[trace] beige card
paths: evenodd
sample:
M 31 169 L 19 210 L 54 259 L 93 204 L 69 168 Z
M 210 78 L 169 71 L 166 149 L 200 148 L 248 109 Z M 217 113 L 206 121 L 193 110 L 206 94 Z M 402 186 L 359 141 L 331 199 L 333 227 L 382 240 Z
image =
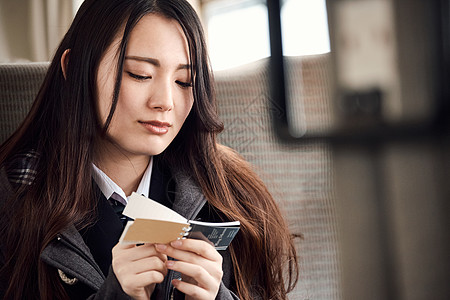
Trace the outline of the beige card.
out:
M 146 219 L 139 219 L 128 222 L 121 237 L 120 241 L 127 243 L 155 243 L 166 244 L 170 242 L 184 237 L 185 234 L 189 227 L 189 223 L 181 223 L 166 221 Z

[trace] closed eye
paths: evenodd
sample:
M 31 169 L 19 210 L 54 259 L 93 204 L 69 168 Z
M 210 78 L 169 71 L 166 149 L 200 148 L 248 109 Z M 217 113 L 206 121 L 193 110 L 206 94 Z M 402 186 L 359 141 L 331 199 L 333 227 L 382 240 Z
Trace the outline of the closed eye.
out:
M 127 72 L 129 76 L 137 80 L 142 81 L 149 79 L 153 78 L 150 76 L 143 76 L 139 75 L 129 72 Z
M 179 80 L 175 81 L 179 86 L 183 88 L 187 88 L 192 87 L 192 83 L 190 82 L 186 82 L 178 81 Z

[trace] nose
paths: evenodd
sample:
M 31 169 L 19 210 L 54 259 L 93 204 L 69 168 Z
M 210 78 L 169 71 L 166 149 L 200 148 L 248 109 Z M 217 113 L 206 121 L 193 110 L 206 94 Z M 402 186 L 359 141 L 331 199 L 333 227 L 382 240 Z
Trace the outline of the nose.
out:
M 151 108 L 155 110 L 166 111 L 171 111 L 173 108 L 173 88 L 172 83 L 168 80 L 161 80 L 155 81 L 154 91 L 149 99 L 148 104 Z

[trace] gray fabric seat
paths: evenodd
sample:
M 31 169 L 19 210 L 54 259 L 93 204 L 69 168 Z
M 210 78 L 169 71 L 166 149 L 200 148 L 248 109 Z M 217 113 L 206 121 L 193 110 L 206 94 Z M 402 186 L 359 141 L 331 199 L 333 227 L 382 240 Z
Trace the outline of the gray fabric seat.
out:
M 49 63 L 43 62 L 41 63 L 7 64 L 0 64 L 0 143 L 3 143 L 17 128 L 27 114 L 45 76 Z
M 270 98 L 267 78 L 269 73 L 268 60 L 263 60 L 234 70 L 215 72 L 217 98 L 219 113 L 225 125 L 225 131 L 218 136 L 220 142 L 235 149 L 254 165 L 256 171 L 263 179 L 286 215 L 289 226 L 293 233 L 302 234 L 304 238 L 296 240 L 300 264 L 300 280 L 297 287 L 290 295 L 289 299 L 341 299 L 340 288 L 340 269 L 337 244 L 338 240 L 335 207 L 332 186 L 332 163 L 330 151 L 325 144 L 313 144 L 297 145 L 281 143 L 273 133 L 270 120 Z M 330 90 L 329 69 L 330 59 L 328 55 L 316 55 L 289 59 L 288 71 L 291 84 L 289 92 L 293 101 L 292 110 L 296 113 L 291 116 L 294 123 L 301 127 L 306 123 L 309 131 L 324 130 L 331 125 L 330 108 Z M 27 113 L 45 75 L 49 63 L 32 63 L 28 64 L 0 64 L 0 142 L 4 141 L 17 127 Z

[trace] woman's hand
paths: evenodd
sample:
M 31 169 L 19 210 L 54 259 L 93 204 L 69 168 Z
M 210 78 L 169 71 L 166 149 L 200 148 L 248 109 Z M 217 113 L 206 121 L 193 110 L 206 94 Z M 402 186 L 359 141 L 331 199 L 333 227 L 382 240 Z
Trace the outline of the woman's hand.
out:
M 148 300 L 153 292 L 156 284 L 162 282 L 167 273 L 167 269 L 165 264 L 167 260 L 167 256 L 157 251 L 153 244 L 136 245 L 132 244 L 123 244 L 119 243 L 112 249 L 112 265 L 113 271 L 117 278 L 124 292 L 135 299 L 144 299 Z
M 172 282 L 173 286 L 185 294 L 187 299 L 204 300 L 211 299 L 215 299 L 219 289 L 223 274 L 222 267 L 222 257 L 215 249 L 212 245 L 202 240 L 190 239 L 185 239 L 172 242 L 168 245 L 156 245 L 156 249 L 163 254 L 174 258 L 176 261 L 170 260 L 166 261 L 167 268 L 182 273 L 182 280 L 174 279 Z

